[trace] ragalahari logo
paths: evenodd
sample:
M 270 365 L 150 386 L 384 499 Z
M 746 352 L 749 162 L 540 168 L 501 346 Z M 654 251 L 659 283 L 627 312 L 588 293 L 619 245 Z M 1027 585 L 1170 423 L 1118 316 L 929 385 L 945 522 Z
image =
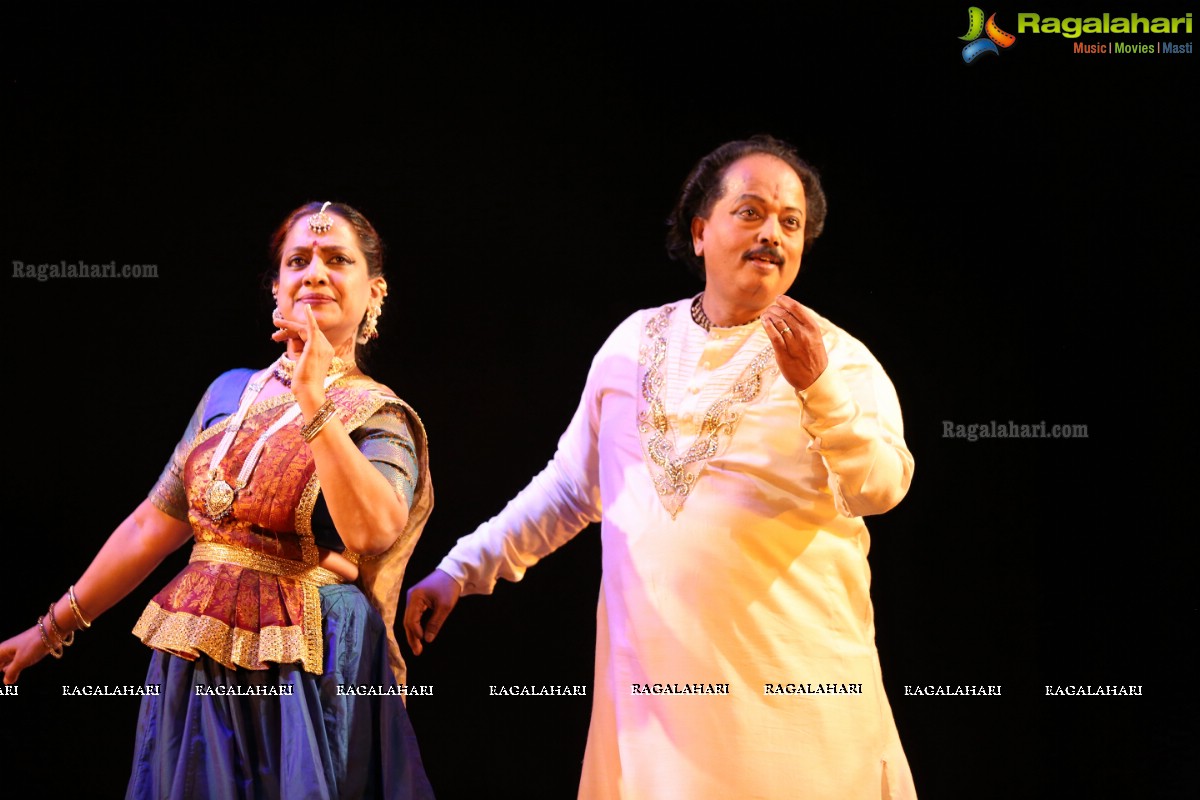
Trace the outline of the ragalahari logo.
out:
M 999 54 L 999 48 L 1009 48 L 1015 41 L 1017 37 L 1000 29 L 995 22 L 995 13 L 984 21 L 984 12 L 978 7 L 970 7 L 968 11 L 968 33 L 958 38 L 969 43 L 962 49 L 962 59 L 969 64 L 984 53 Z M 985 33 L 988 38 L 980 38 Z

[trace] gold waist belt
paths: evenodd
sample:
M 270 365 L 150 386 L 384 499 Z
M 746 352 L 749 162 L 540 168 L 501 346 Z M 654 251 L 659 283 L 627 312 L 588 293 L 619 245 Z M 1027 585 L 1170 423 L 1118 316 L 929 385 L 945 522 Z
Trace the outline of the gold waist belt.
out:
M 348 583 L 348 579 L 323 567 L 306 565 L 300 562 L 259 553 L 240 546 L 205 542 L 196 542 L 193 547 L 189 562 L 223 562 L 245 567 L 261 572 L 291 579 L 310 585 L 321 586 Z

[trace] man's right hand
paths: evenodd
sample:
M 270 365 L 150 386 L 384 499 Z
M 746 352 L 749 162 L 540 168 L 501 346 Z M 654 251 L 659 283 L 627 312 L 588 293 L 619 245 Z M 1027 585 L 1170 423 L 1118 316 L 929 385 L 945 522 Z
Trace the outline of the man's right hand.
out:
M 461 594 L 461 589 L 457 581 L 441 570 L 435 570 L 408 591 L 404 620 L 407 641 L 414 655 L 421 655 L 424 644 L 433 642 L 445 620 L 456 604 Z

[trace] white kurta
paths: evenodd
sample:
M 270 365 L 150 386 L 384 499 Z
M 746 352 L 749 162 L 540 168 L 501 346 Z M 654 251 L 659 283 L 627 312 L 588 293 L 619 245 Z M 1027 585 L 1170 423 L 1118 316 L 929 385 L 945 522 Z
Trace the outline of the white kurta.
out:
M 646 330 L 659 308 L 636 313 L 618 327 L 595 357 L 581 403 L 551 462 L 501 513 L 461 540 L 438 567 L 460 581 L 465 593 L 491 593 L 497 579 L 520 580 L 525 570 L 594 521 L 602 521 L 603 571 L 598 614 L 594 701 L 579 797 L 683 800 L 773 798 L 908 798 L 916 796 L 880 676 L 869 590 L 868 533 L 861 515 L 884 512 L 900 501 L 909 486 L 914 462 L 903 441 L 899 403 L 884 370 L 861 343 L 819 316 L 830 361 L 828 370 L 800 398 L 768 358 L 761 391 L 749 402 L 732 405 L 734 423 L 707 437 L 715 452 L 686 468 L 696 478 L 685 498 L 668 491 L 667 500 L 683 501 L 674 517 L 657 490 L 639 416 L 647 406 L 641 378 L 654 366 Z M 759 323 L 707 332 L 691 321 L 688 299 L 671 305 L 660 340 L 661 398 L 677 456 L 695 441 L 705 415 L 770 344 Z

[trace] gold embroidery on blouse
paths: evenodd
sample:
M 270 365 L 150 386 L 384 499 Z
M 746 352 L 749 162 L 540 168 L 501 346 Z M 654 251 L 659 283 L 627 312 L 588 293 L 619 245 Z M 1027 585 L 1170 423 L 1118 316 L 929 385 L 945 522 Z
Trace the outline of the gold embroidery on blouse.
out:
M 247 647 L 266 648 L 263 652 L 281 663 L 300 662 L 306 670 L 320 675 L 323 671 L 323 639 L 319 587 L 317 583 L 298 579 L 303 597 L 303 626 L 273 627 L 252 633 L 229 627 L 215 620 L 192 623 L 184 621 L 192 615 L 159 609 L 158 614 L 171 618 L 156 624 L 167 626 L 162 633 L 152 629 L 153 639 L 145 642 L 151 646 L 171 650 L 171 644 L 160 645 L 159 641 L 173 642 L 177 636 L 200 635 L 209 643 L 202 649 L 217 658 L 209 649 L 213 640 L 225 637 L 218 649 L 231 651 L 227 654 L 234 663 L 258 663 L 257 648 L 246 656 L 241 655 Z M 288 562 L 282 559 L 275 560 L 299 565 L 300 569 L 324 569 L 318 567 L 319 556 L 311 532 L 311 527 L 306 531 L 300 529 L 301 521 L 297 518 L 297 530 L 302 562 Z M 294 395 L 288 392 L 251 405 L 246 415 L 248 419 L 294 403 Z M 232 417 L 226 417 L 203 431 L 192 441 L 188 455 L 208 439 L 224 431 Z M 235 554 L 226 558 L 206 559 L 238 564 L 263 572 L 280 574 L 242 560 Z M 230 546 L 230 550 L 268 559 L 272 557 L 248 549 Z M 306 487 L 305 496 L 312 487 L 312 496 L 315 502 L 314 474 Z M 143 615 L 149 625 L 154 616 L 149 607 Z M 193 547 L 212 547 L 220 545 L 209 542 L 199 542 Z M 330 386 L 340 386 L 343 377 Z M 249 525 L 238 519 L 237 524 Z M 280 547 L 276 536 L 275 547 Z
M 274 626 L 255 632 L 233 628 L 215 618 L 165 610 L 152 600 L 137 621 L 133 633 L 149 646 L 192 661 L 204 653 L 228 668 L 267 669 L 270 663 L 300 663 L 305 671 L 321 674 L 323 654 L 318 647 L 318 660 L 315 664 L 310 661 L 311 650 L 306 644 L 300 626 Z
M 319 560 L 319 555 L 311 527 L 311 518 L 320 486 L 318 477 L 314 471 L 305 487 L 296 511 L 295 525 L 301 549 L 303 563 L 312 567 L 316 566 Z M 323 646 L 323 637 L 318 586 L 306 583 L 303 587 L 304 593 L 304 630 L 309 652 L 321 653 Z
M 280 636 L 278 643 L 268 638 L 263 644 L 272 655 L 281 654 L 280 662 L 301 661 L 307 670 L 320 675 L 323 671 L 323 637 L 319 591 L 319 586 L 346 583 L 346 579 L 329 570 L 316 565 L 316 561 L 302 563 L 270 556 L 242 547 L 212 543 L 195 543 L 190 561 L 210 561 L 237 565 L 260 572 L 294 580 L 300 583 L 304 597 L 303 654 L 294 654 L 295 636 L 285 636 L 279 627 L 262 629 L 258 634 L 267 637 Z M 306 539 L 314 557 L 317 552 L 310 533 Z M 233 658 L 235 662 L 239 656 L 235 648 Z
M 239 546 L 216 543 L 194 543 L 189 562 L 207 561 L 232 564 L 249 568 L 255 571 L 295 580 L 302 583 L 320 586 L 347 583 L 347 579 L 328 569 L 268 555 Z
M 387 398 L 375 389 L 367 389 L 370 395 L 370 400 L 359 407 L 347 419 L 342 421 L 348 432 L 357 429 L 379 410 L 387 402 Z
M 252 404 L 246 414 L 246 418 L 272 410 L 276 407 L 294 402 L 295 398 L 292 392 L 288 391 L 279 395 Z M 190 444 L 183 456 L 184 463 L 198 445 L 215 435 L 222 432 L 235 414 L 231 413 L 213 425 L 200 431 Z M 330 385 L 329 389 L 345 387 L 357 376 L 343 376 Z M 301 428 L 303 423 L 297 419 L 296 425 Z M 254 373 L 247 385 L 251 382 L 254 376 L 259 373 Z M 207 403 L 207 393 L 203 399 Z
M 175 518 L 175 513 L 173 510 L 173 504 L 170 498 L 162 491 L 156 485 L 149 498 L 153 506 L 168 516 Z M 184 499 L 186 504 L 186 496 Z
M 319 555 L 316 547 L 311 525 L 312 514 L 315 508 L 320 488 L 319 479 L 315 472 L 310 477 L 302 493 L 295 512 L 295 530 L 299 538 L 302 555 L 302 559 L 305 564 L 315 565 L 319 560 Z
M 768 345 L 753 358 L 730 388 L 706 410 L 694 443 L 683 453 L 675 456 L 675 434 L 670 424 L 663 400 L 666 377 L 664 366 L 667 352 L 667 331 L 674 306 L 664 306 L 650 319 L 644 330 L 645 337 L 639 352 L 639 363 L 643 369 L 639 399 L 638 425 L 648 468 L 661 501 L 674 519 L 692 490 L 706 463 L 726 446 L 741 418 L 745 405 L 758 396 L 765 382 L 764 375 L 777 369 L 772 346 Z
M 235 413 L 225 417 L 211 426 L 202 430 L 193 440 L 184 455 L 184 464 L 197 446 L 206 441 L 213 436 L 223 432 Z M 294 402 L 294 397 L 290 392 L 253 404 L 247 412 L 246 418 L 270 411 L 279 406 Z

